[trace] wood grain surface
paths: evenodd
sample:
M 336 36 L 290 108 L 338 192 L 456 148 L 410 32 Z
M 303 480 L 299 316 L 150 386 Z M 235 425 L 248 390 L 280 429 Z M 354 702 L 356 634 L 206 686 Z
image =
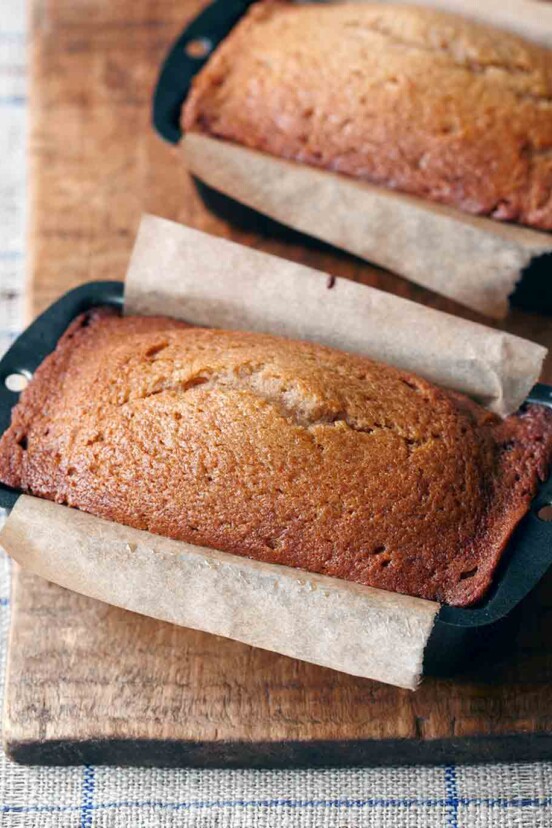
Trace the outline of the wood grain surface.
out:
M 511 631 L 502 650 L 494 648 L 482 664 L 457 680 L 428 679 L 415 694 L 309 665 L 212 636 L 167 625 L 104 605 L 17 571 L 14 576 L 11 637 L 3 735 L 9 755 L 24 763 L 115 762 L 139 764 L 264 765 L 434 761 L 549 757 L 552 746 L 552 578 L 547 579 L 522 609 L 521 627 Z M 313 243 L 239 231 L 205 210 L 174 148 L 162 143 L 150 126 L 150 100 L 159 64 L 171 41 L 204 4 L 195 0 L 79 0 L 34 0 L 32 11 L 30 157 L 31 213 L 29 315 L 34 315 L 69 288 L 88 280 L 123 278 L 140 215 L 146 210 L 470 318 L 477 318 L 457 305 L 353 258 Z M 548 318 L 515 313 L 504 324 L 507 329 L 552 346 L 552 326 Z

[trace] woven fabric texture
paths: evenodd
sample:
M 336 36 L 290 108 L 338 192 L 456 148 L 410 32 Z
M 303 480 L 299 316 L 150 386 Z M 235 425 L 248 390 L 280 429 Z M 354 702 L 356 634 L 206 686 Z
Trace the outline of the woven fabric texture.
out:
M 104 828 L 149 828 L 153 826 L 178 826 L 203 828 L 415 828 L 520 828 L 552 826 L 552 764 L 376 769 L 338 769 L 287 771 L 218 771 L 99 768 L 30 768 L 13 765 L 0 753 L 0 827 L 5 828 Z M 0 18 L 0 353 L 9 345 L 22 325 L 25 263 L 24 254 L 25 212 L 25 134 L 26 112 L 24 5 L 22 0 L 3 0 Z M 9 562 L 0 552 L 0 670 L 3 678 L 9 618 Z

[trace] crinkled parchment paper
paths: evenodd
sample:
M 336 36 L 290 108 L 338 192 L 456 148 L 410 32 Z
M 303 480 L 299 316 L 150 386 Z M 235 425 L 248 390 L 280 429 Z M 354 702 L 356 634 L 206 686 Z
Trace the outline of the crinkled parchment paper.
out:
M 282 159 L 235 144 L 196 133 L 188 133 L 181 142 L 188 169 L 203 182 L 230 197 L 288 226 L 377 264 L 491 317 L 504 317 L 508 311 L 508 299 L 525 268 L 541 255 L 552 252 L 552 234 L 470 215 L 449 207 L 356 180 L 351 177 Z
M 97 599 L 176 624 L 213 633 L 356 675 L 367 677 L 414 689 L 421 674 L 423 651 L 439 606 L 434 603 L 276 565 L 262 563 L 132 529 L 51 502 L 21 495 L 0 536 L 1 543 L 22 566 L 51 581 Z
M 242 246 L 157 217 L 148 216 L 143 219 L 126 277 L 125 312 L 140 314 L 169 314 L 199 325 L 273 332 L 292 338 L 311 340 L 366 356 L 418 373 L 435 383 L 467 394 L 503 416 L 517 409 L 538 378 L 547 349 L 522 338 L 453 316 L 345 279 L 330 280 L 326 273 Z

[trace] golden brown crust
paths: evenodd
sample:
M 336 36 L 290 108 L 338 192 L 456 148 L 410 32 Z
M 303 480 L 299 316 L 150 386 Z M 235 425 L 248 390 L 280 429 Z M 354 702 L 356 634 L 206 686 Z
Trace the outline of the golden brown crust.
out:
M 552 447 L 552 414 L 539 406 L 502 421 L 460 395 L 448 393 L 415 376 L 369 360 L 316 345 L 259 334 L 198 329 L 167 318 L 120 317 L 107 309 L 80 317 L 63 336 L 55 352 L 44 361 L 15 408 L 11 425 L 0 441 L 0 480 L 15 487 L 122 523 L 192 543 L 458 605 L 468 604 L 483 596 L 508 537 L 529 506 L 539 478 L 546 474 Z
M 275 155 L 330 169 L 475 213 L 552 230 L 552 53 L 519 37 L 436 10 L 385 4 L 294 4 L 271 2 L 254 5 L 197 76 L 183 111 L 183 129 L 227 139 Z

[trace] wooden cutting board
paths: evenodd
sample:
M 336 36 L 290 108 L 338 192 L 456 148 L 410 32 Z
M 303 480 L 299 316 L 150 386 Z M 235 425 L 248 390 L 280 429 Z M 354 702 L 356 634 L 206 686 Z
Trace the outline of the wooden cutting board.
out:
M 306 664 L 212 636 L 171 626 L 103 605 L 16 570 L 14 577 L 11 636 L 3 734 L 9 756 L 32 763 L 109 762 L 140 764 L 261 765 L 436 761 L 549 757 L 552 746 L 552 578 L 548 579 L 524 608 L 520 632 L 511 638 L 506 653 L 456 681 L 428 679 L 415 694 Z M 256 236 L 234 230 L 205 211 L 174 149 L 162 143 L 150 128 L 150 100 L 157 69 L 170 42 L 202 5 L 198 0 L 78 0 L 34 0 L 32 13 L 30 161 L 31 171 L 31 231 L 30 314 L 35 314 L 69 288 L 87 280 L 123 278 L 141 212 L 148 211 L 450 311 L 468 315 L 463 309 L 353 258 L 315 245 Z M 515 314 L 508 321 L 507 328 L 552 346 L 552 327 L 548 319 Z

